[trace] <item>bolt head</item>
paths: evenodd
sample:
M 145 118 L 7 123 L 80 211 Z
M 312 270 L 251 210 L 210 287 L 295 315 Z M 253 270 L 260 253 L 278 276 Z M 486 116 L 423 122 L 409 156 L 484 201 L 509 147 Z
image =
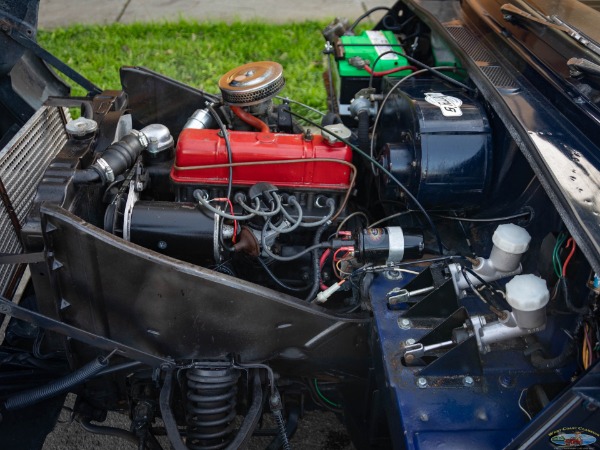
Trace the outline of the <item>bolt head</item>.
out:
M 470 386 L 474 385 L 474 379 L 470 376 L 465 376 L 463 379 L 463 384 L 466 386 Z
M 403 329 L 409 329 L 411 326 L 411 322 L 410 320 L 406 318 L 401 318 L 403 319 L 399 319 L 398 323 L 400 328 Z
M 422 377 L 419 377 L 416 382 L 418 387 L 421 388 L 426 388 L 428 384 L 426 378 Z
M 413 345 L 417 342 L 416 341 L 414 338 L 410 338 L 405 341 L 406 346 L 407 345 Z

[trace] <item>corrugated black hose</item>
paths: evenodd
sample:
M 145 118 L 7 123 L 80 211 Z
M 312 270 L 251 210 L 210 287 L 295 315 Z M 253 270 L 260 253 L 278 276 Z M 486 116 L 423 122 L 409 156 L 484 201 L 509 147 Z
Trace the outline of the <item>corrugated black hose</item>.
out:
M 573 304 L 569 290 L 567 281 L 565 277 L 561 277 L 559 280 L 559 288 L 561 292 L 561 295 L 568 309 L 573 312 L 579 314 L 586 314 L 589 310 L 588 306 L 584 303 L 581 307 L 577 307 L 577 306 Z
M 97 182 L 101 182 L 105 184 L 114 180 L 116 176 L 120 175 L 133 165 L 136 160 L 141 153 L 148 145 L 147 139 L 143 133 L 133 130 L 117 142 L 110 145 L 98 160 L 88 168 L 83 170 L 77 170 L 74 175 L 74 183 L 79 184 Z
M 313 281 L 313 285 L 311 290 L 307 296 L 306 301 L 311 301 L 315 298 L 320 286 L 321 277 L 320 270 L 320 248 L 315 248 L 312 252 Z M 321 237 L 324 232 L 329 226 L 331 222 L 327 221 L 316 230 L 313 243 L 314 245 L 318 245 L 320 243 Z
M 565 344 L 560 354 L 554 357 L 546 358 L 542 349 L 538 348 L 531 353 L 530 357 L 530 361 L 533 367 L 537 369 L 554 369 L 562 367 L 566 365 L 573 353 L 575 348 L 575 344 L 573 340 L 569 339 Z M 526 336 L 525 340 L 528 346 L 539 346 L 539 343 L 534 336 Z
M 98 357 L 93 360 L 79 369 L 46 385 L 16 394 L 5 401 L 4 407 L 7 411 L 11 411 L 27 407 L 63 393 L 67 392 L 72 388 L 84 382 L 98 373 L 107 367 L 109 359 L 108 357 Z
M 370 123 L 369 114 L 368 110 L 365 109 L 358 112 L 357 116 L 358 122 L 358 128 L 357 132 L 359 148 L 366 152 L 368 152 L 370 148 L 370 144 L 369 129 Z

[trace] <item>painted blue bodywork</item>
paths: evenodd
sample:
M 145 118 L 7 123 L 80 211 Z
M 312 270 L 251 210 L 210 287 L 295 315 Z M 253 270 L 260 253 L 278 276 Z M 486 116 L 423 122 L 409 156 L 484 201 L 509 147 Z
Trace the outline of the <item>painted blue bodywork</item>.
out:
M 397 323 L 408 311 L 393 310 L 388 307 L 385 295 L 394 288 L 406 286 L 412 280 L 412 275 L 405 276 L 402 281 L 391 281 L 381 274 L 373 280 L 370 291 L 374 322 L 372 341 L 374 360 L 378 362 L 378 387 L 382 392 L 394 448 L 423 449 L 500 449 L 508 445 L 529 421 L 525 414 L 519 409 L 519 398 L 523 390 L 535 384 L 568 381 L 569 368 L 562 372 L 551 370 L 541 372 L 534 369 L 518 344 L 498 346 L 489 353 L 480 356 L 481 372 L 476 368 L 459 373 L 449 366 L 445 376 L 442 369 L 436 376 L 419 374 L 427 367 L 408 367 L 403 364 L 403 348 L 408 338 L 418 341 L 443 319 L 410 320 L 414 327 L 403 329 Z M 467 311 L 479 313 L 483 311 L 476 297 L 467 297 L 458 301 Z M 451 350 L 451 358 L 459 360 L 473 355 L 473 348 L 462 344 Z M 417 381 L 422 375 L 427 381 L 427 388 L 417 387 Z M 465 376 L 471 376 L 475 383 L 471 386 L 465 386 Z M 449 302 L 457 300 L 448 297 Z

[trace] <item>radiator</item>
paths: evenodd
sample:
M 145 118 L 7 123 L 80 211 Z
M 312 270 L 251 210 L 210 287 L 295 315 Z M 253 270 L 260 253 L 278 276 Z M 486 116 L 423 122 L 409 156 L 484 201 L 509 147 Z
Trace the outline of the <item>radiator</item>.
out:
M 70 120 L 69 109 L 63 108 L 64 116 L 57 107 L 48 107 L 44 106 L 38 110 L 0 152 L 0 178 L 5 188 L 20 224 L 23 223 L 30 209 L 39 183 L 47 166 L 60 150 L 66 142 L 67 136 L 64 127 L 65 120 Z M 23 251 L 18 234 L 16 232 L 4 203 L 0 207 L 0 253 L 19 253 Z M 0 293 L 5 294 L 6 289 L 17 268 L 13 265 L 0 265 Z

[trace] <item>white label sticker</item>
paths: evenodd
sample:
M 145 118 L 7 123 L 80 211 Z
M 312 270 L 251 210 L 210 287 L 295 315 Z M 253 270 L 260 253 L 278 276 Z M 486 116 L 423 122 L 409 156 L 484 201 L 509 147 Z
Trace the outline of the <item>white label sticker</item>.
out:
M 455 117 L 462 116 L 462 111 L 460 107 L 462 105 L 462 101 L 460 99 L 440 93 L 430 92 L 425 93 L 425 100 L 429 103 L 439 107 L 442 113 L 446 117 Z
M 381 55 L 382 53 L 394 50 L 389 44 L 390 44 L 384 33 L 381 31 L 370 30 L 365 32 L 373 45 L 378 55 Z M 385 55 L 380 58 L 382 60 L 397 60 L 398 56 L 394 53 L 390 53 Z M 397 46 L 396 49 L 398 51 L 401 49 Z

